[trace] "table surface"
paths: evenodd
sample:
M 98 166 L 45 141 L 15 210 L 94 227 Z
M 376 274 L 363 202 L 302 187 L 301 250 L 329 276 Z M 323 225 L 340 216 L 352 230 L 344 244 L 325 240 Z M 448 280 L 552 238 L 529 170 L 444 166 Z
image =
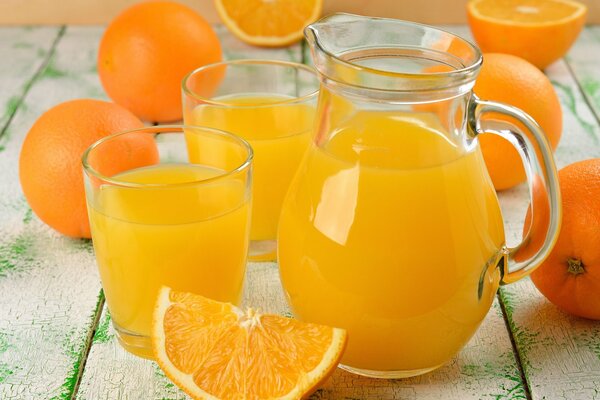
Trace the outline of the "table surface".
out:
M 96 52 L 104 27 L 67 27 L 0 28 L 0 302 L 0 399 L 183 399 L 188 398 L 166 378 L 155 363 L 127 354 L 117 343 L 107 313 L 90 240 L 66 239 L 42 224 L 27 205 L 18 181 L 18 155 L 24 136 L 39 115 L 59 102 L 80 97 L 106 98 L 96 73 Z M 430 374 L 406 380 L 376 380 L 355 376 L 338 369 L 330 380 L 310 398 L 320 399 L 600 399 L 600 323 L 573 317 L 558 310 L 540 295 L 529 280 L 500 288 L 492 308 L 476 334 L 462 352 L 448 364 Z M 546 72 L 558 92 L 564 114 L 563 135 L 555 156 L 559 168 L 581 159 L 600 157 L 600 25 L 586 28 L 566 58 L 550 66 Z M 256 263 L 248 266 L 245 302 L 269 312 L 289 313 L 280 286 L 276 263 Z M 249 47 L 235 39 L 223 27 L 217 26 L 226 58 L 269 58 L 311 63 L 309 53 L 303 44 L 272 50 Z M 518 241 L 526 206 L 527 188 L 521 185 L 500 195 L 509 244 Z M 465 37 L 471 36 L 465 26 L 445 27 Z

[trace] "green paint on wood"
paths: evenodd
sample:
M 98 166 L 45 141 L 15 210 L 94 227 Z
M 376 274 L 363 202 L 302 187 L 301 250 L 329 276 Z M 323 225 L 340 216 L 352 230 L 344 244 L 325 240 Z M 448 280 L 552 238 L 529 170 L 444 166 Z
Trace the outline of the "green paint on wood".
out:
M 13 370 L 6 364 L 2 362 L 0 362 L 0 383 L 3 383 L 10 375 L 14 374 Z
M 531 359 L 529 355 L 534 348 L 538 346 L 550 346 L 549 338 L 544 339 L 540 339 L 540 332 L 529 328 L 525 329 L 516 323 L 515 322 L 513 317 L 515 310 L 515 304 L 518 302 L 513 293 L 508 289 L 501 288 L 499 292 L 499 296 L 506 311 L 506 315 L 510 330 L 516 344 L 517 350 L 519 354 L 524 373 L 526 377 L 534 370 L 539 370 L 539 367 L 534 367 L 531 363 Z
M 105 343 L 109 342 L 113 337 L 113 335 L 110 331 L 111 318 L 109 313 L 107 312 L 104 317 L 99 323 L 93 338 L 93 342 L 96 344 Z
M 299 61 L 295 58 L 299 55 L 298 52 L 298 47 L 294 46 L 295 47 L 286 47 L 284 50 L 288 56 L 290 61 L 296 62 Z
M 73 393 L 79 377 L 82 359 L 82 352 L 81 346 L 74 342 L 74 339 L 79 337 L 74 329 L 65 335 L 63 342 L 63 349 L 65 354 L 71 362 L 71 366 L 64 381 L 60 387 L 60 391 L 58 395 L 54 396 L 49 400 L 69 400 L 73 397 Z
M 32 221 L 33 217 L 33 212 L 32 210 L 28 205 L 27 208 L 25 212 L 25 214 L 22 221 L 23 221 L 24 224 L 28 224 Z
M 600 81 L 591 78 L 587 78 L 582 80 L 582 85 L 585 91 L 590 94 L 593 95 L 600 94 Z
M 165 389 L 174 390 L 179 390 L 173 382 L 169 380 L 169 379 L 160 368 L 158 364 L 155 363 L 153 364 L 154 368 L 154 374 L 158 381 L 160 381 L 164 382 L 164 387 Z
M 509 384 L 504 383 L 499 387 L 500 393 L 491 393 L 483 397 L 492 398 L 496 400 L 512 400 L 527 399 L 525 389 L 512 351 L 508 351 L 501 354 L 499 363 L 493 364 L 488 362 L 482 365 L 475 365 L 469 364 L 461 366 L 461 373 L 466 376 L 479 379 L 499 381 L 509 381 Z
M 3 383 L 10 375 L 14 374 L 14 370 L 7 364 L 3 362 L 0 362 L 0 383 Z M 0 332 L 0 357 L 10 346 L 8 339 L 8 335 L 6 333 Z
M 68 75 L 66 72 L 61 70 L 57 68 L 54 61 L 54 57 L 52 57 L 42 72 L 41 71 L 40 77 L 43 78 L 54 79 L 64 77 Z
M 585 92 L 591 99 L 595 104 L 597 111 L 600 111 L 600 81 L 594 78 L 588 77 L 581 80 L 581 84 Z
M 28 42 L 15 42 L 12 46 L 12 48 L 16 49 L 25 48 L 32 48 L 33 46 L 33 44 Z
M 8 125 L 9 122 L 15 114 L 18 108 L 22 105 L 23 101 L 21 97 L 15 96 L 11 96 L 8 100 L 6 104 L 4 112 L 2 116 L 0 116 L 0 138 L 5 142 L 9 136 L 9 132 Z M 2 145 L 2 150 L 6 149 Z
M 10 346 L 9 343 L 8 339 L 8 335 L 6 333 L 0 332 L 0 354 L 4 353 Z
M 86 334 L 86 339 L 84 343 L 80 339 L 82 335 L 75 329 L 73 329 L 65 335 L 63 342 L 63 353 L 69 358 L 71 365 L 63 382 L 60 388 L 60 393 L 49 400 L 69 400 L 73 398 L 83 370 L 82 365 L 87 354 L 90 336 Z M 90 317 L 90 325 L 95 324 L 99 312 L 100 314 L 104 301 L 104 297 L 102 291 L 100 291 L 96 305 Z
M 589 329 L 582 329 L 574 338 L 574 342 L 580 347 L 587 347 L 600 361 L 600 329 L 590 324 Z
M 103 89 L 102 89 L 95 86 L 93 87 L 89 87 L 87 91 L 86 92 L 86 96 L 90 98 L 103 99 L 107 99 L 107 96 Z
M 33 237 L 26 233 L 22 233 L 13 240 L 2 244 L 0 244 L 0 277 L 6 276 L 12 272 L 19 272 L 30 266 L 34 258 L 33 250 L 32 252 Z
M 22 101 L 21 97 L 15 96 L 11 96 L 13 97 L 10 97 L 6 104 L 4 113 L 1 119 L 1 120 L 5 120 L 9 118 L 16 113 L 17 108 L 18 108 Z
M 562 93 L 563 102 L 571 112 L 581 126 L 586 132 L 596 143 L 600 143 L 600 142 L 594 131 L 595 125 L 591 124 L 584 120 L 578 113 L 577 104 L 573 90 L 568 86 L 558 82 L 551 81 L 555 88 L 559 89 L 559 93 Z

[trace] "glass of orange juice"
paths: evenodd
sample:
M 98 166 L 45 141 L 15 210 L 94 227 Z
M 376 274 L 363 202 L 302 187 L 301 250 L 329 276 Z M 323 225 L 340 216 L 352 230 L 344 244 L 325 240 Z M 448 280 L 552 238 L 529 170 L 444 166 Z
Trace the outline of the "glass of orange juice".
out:
M 163 284 L 181 291 L 195 292 L 217 300 L 238 303 L 241 299 L 249 241 L 252 149 L 244 140 L 224 131 L 194 126 L 158 126 L 143 128 L 106 137 L 95 143 L 84 153 L 83 160 L 87 204 L 94 247 L 105 297 L 119 341 L 126 350 L 143 357 L 152 358 L 150 337 L 153 309 L 159 289 Z
M 282 203 L 289 184 L 312 137 L 316 100 L 319 82 L 315 72 L 307 66 L 290 62 L 259 60 L 236 60 L 204 66 L 190 73 L 183 81 L 184 119 L 186 124 L 207 126 L 232 132 L 249 141 L 255 153 L 253 179 L 253 202 L 250 240 L 250 258 L 254 260 L 269 260 L 275 258 L 277 228 Z

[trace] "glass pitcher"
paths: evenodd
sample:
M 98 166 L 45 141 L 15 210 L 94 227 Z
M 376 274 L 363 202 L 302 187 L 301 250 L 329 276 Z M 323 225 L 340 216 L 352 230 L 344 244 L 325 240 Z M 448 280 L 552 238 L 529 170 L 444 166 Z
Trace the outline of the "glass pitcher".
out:
M 350 336 L 341 367 L 371 377 L 396 378 L 418 375 L 433 370 L 450 360 L 469 340 L 489 310 L 499 285 L 517 280 L 531 272 L 549 253 L 557 237 L 561 213 L 556 171 L 549 145 L 535 120 L 516 108 L 479 99 L 471 92 L 482 61 L 480 50 L 470 42 L 437 28 L 396 20 L 337 14 L 308 26 L 305 31 L 321 81 L 315 136 L 286 197 L 280 221 L 278 250 L 281 280 L 293 311 L 299 319 L 345 328 Z M 516 248 L 507 248 L 500 208 L 479 147 L 477 136 L 484 132 L 503 136 L 517 147 L 525 165 L 533 199 L 532 230 Z M 532 133 L 533 141 L 514 124 L 519 123 Z

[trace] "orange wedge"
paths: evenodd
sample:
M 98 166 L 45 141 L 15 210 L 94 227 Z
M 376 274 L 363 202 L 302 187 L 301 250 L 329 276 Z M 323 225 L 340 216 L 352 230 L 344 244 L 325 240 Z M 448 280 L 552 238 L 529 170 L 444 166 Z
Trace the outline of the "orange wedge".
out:
M 523 58 L 542 69 L 565 55 L 577 38 L 583 27 L 587 10 L 586 6 L 578 2 L 570 0 L 471 0 L 467 5 L 468 20 L 475 40 L 483 52 L 495 52 L 511 54 Z
M 341 357 L 346 343 L 346 332 L 341 329 L 307 323 L 276 315 L 261 314 L 251 309 L 244 312 L 231 304 L 214 301 L 198 295 L 175 291 L 163 286 L 159 294 L 155 311 L 152 338 L 154 352 L 157 362 L 168 377 L 188 394 L 197 399 L 242 399 L 247 400 L 270 399 L 299 399 L 311 392 L 333 372 Z
M 245 42 L 253 45 L 275 47 L 288 45 L 301 39 L 304 27 L 318 19 L 322 10 L 323 0 L 215 0 L 216 9 L 223 22 L 233 34 Z

